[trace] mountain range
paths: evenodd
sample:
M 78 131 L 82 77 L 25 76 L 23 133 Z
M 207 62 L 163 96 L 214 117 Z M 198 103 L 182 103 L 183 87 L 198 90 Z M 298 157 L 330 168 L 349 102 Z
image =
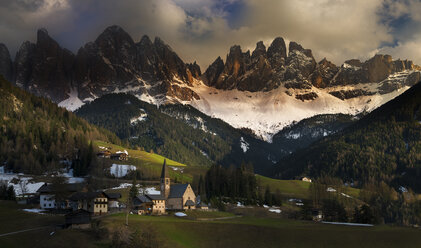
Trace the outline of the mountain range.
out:
M 292 41 L 287 45 L 282 37 L 275 38 L 267 48 L 260 40 L 253 51 L 244 51 L 237 44 L 231 47 L 225 61 L 219 57 L 203 72 L 197 63 L 185 63 L 170 46 L 157 37 L 152 41 L 146 34 L 137 43 L 120 26 L 110 26 L 103 31 L 94 42 L 90 42 L 81 47 L 76 54 L 62 47 L 43 29 L 38 30 L 36 43 L 23 42 L 13 61 L 5 45 L 0 44 L 0 73 L 17 85 L 37 95 L 46 97 L 72 111 L 106 94 L 124 92 L 130 93 L 142 100 L 158 106 L 163 104 L 174 103 L 188 104 L 209 116 L 219 118 L 236 128 L 248 128 L 259 138 L 272 143 L 275 134 L 292 123 L 321 114 L 356 114 L 373 110 L 402 93 L 420 80 L 420 67 L 408 60 L 394 60 L 388 55 L 376 55 L 365 62 L 355 59 L 348 60 L 339 67 L 325 58 L 317 63 L 311 51 Z

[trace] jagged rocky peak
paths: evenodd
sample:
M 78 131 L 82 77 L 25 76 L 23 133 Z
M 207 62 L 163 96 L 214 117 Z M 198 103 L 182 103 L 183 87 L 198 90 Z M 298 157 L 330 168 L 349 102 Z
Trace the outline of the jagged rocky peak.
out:
M 271 63 L 272 67 L 276 68 L 285 65 L 285 63 L 287 56 L 287 51 L 285 42 L 283 38 L 279 37 L 278 37 L 273 40 L 267 51 L 267 56 L 269 59 Z
M 352 59 L 345 61 L 343 65 L 343 67 L 349 66 L 347 65 L 353 66 L 359 68 L 357 67 L 362 67 L 362 62 L 358 59 Z
M 324 58 L 317 65 L 315 70 L 312 74 L 311 77 L 311 81 L 312 85 L 318 88 L 324 88 L 328 86 L 329 86 L 330 82 L 338 72 L 340 70 L 339 69 L 336 65 Z
M 69 50 L 61 48 L 55 40 L 49 36 L 47 30 L 43 29 L 39 29 L 37 33 L 37 40 L 35 44 L 28 41 L 23 43 L 16 55 L 14 63 L 14 79 L 16 84 L 25 88 L 35 94 L 46 97 L 58 102 L 67 98 L 70 91 L 71 76 L 74 63 L 74 56 Z
M 259 58 L 261 56 L 267 57 L 266 56 L 266 48 L 263 42 L 264 41 L 259 41 L 258 43 L 257 41 L 256 47 L 251 56 L 252 59 Z
M 202 79 L 205 84 L 209 86 L 213 86 L 216 82 L 218 79 L 219 75 L 223 72 L 224 68 L 224 63 L 221 57 L 219 55 L 216 60 L 207 68 L 205 72 L 202 76 Z
M 9 51 L 7 47 L 2 43 L 0 43 L 0 75 L 2 75 L 5 79 L 10 81 L 12 80 L 13 72 L 13 66 Z
M 114 26 L 107 27 L 97 38 L 95 42 L 100 48 L 105 50 L 110 49 L 120 50 L 125 49 L 132 49 L 134 45 L 134 42 L 132 38 L 124 29 L 119 26 L 114 25 Z
M 201 75 L 201 71 L 200 67 L 195 60 L 194 63 L 190 63 L 186 64 L 186 65 L 193 77 L 197 78 L 198 79 L 199 79 Z
M 290 80 L 296 80 L 305 82 L 311 74 L 316 68 L 317 63 L 314 58 L 310 49 L 305 49 L 299 44 L 293 41 L 289 42 L 289 51 L 287 59 L 287 70 L 285 74 L 285 79 Z

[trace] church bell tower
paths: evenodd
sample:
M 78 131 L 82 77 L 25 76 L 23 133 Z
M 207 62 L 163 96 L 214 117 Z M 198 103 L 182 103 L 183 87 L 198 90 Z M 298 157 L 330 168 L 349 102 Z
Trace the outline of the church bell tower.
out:
M 170 191 L 170 180 L 166 166 L 166 161 L 164 158 L 164 161 L 161 174 L 161 179 L 160 183 L 161 195 L 167 199 L 169 195 Z

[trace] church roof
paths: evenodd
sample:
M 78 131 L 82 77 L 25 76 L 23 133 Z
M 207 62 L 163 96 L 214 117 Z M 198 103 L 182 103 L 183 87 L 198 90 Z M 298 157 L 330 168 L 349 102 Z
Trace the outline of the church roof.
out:
M 187 189 L 187 188 L 189 184 L 175 184 L 170 186 L 170 192 L 168 198 L 181 198 L 184 194 Z
M 161 174 L 161 178 L 169 178 L 168 172 L 166 166 L 166 159 L 164 159 L 164 161 Z

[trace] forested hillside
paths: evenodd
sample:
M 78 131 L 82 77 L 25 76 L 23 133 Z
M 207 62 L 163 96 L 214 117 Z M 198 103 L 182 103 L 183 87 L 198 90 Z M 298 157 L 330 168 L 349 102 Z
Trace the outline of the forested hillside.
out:
M 200 165 L 209 166 L 216 163 L 226 166 L 234 165 L 239 166 L 243 160 L 253 164 L 257 172 L 266 172 L 273 163 L 270 159 L 270 153 L 275 154 L 275 150 L 267 143 L 257 139 L 251 134 L 246 131 L 239 130 L 232 127 L 220 120 L 211 118 L 189 106 L 177 105 L 163 105 L 158 108 L 154 105 L 148 104 L 129 94 L 108 94 L 80 108 L 76 113 L 90 122 L 108 129 L 114 132 L 122 139 L 127 140 L 134 147 L 144 148 L 147 152 L 151 150 L 155 152 L 177 161 L 191 165 Z
M 1 134 L 0 139 L 0 162 L 5 165 L 7 170 L 12 170 L 18 172 L 37 174 L 57 169 L 64 166 L 59 162 L 65 160 L 76 162 L 77 166 L 89 167 L 92 160 L 93 153 L 92 149 L 89 145 L 89 140 L 98 139 L 115 143 L 120 143 L 119 138 L 107 130 L 95 127 L 72 113 L 58 106 L 47 99 L 35 96 L 13 85 L 0 77 L 0 130 Z
M 421 174 L 421 84 L 419 83 L 403 94 L 364 117 L 353 125 L 343 131 L 322 140 L 285 158 L 276 167 L 275 172 L 278 178 L 292 178 L 304 175 L 315 177 L 326 175 L 340 178 L 347 182 L 353 182 L 357 185 L 362 185 L 372 182 L 382 181 L 389 183 L 397 188 L 401 186 L 411 188 L 417 191 L 421 191 L 421 181 L 417 179 Z

